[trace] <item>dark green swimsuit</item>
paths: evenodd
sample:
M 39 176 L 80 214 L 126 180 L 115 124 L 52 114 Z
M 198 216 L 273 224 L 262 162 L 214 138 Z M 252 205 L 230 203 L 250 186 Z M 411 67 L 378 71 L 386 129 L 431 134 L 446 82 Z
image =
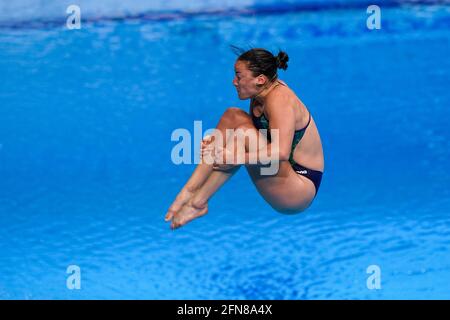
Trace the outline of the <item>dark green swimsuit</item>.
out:
M 300 141 L 303 137 L 306 130 L 310 123 L 311 119 L 311 115 L 309 112 L 309 118 L 308 122 L 304 128 L 295 131 L 294 135 L 290 154 L 289 161 L 295 172 L 306 177 L 312 181 L 315 187 L 316 195 L 321 182 L 323 172 L 309 169 L 300 165 L 293 160 L 293 155 L 295 148 Z M 269 121 L 263 112 L 261 116 L 257 117 L 253 114 L 253 106 L 251 112 L 253 123 L 258 130 L 265 129 L 267 130 L 267 138 L 269 142 L 271 141 Z
M 295 162 L 293 158 L 293 155 L 295 148 L 300 141 L 303 137 L 306 130 L 311 120 L 311 114 L 309 114 L 309 119 L 307 125 L 303 128 L 295 131 L 294 135 L 290 154 L 289 161 L 291 165 L 295 164 Z M 254 116 L 252 112 L 252 114 L 253 122 L 256 128 L 259 129 L 266 129 L 267 131 L 267 138 L 269 142 L 271 141 L 269 122 L 267 118 L 265 117 L 264 113 L 259 117 Z

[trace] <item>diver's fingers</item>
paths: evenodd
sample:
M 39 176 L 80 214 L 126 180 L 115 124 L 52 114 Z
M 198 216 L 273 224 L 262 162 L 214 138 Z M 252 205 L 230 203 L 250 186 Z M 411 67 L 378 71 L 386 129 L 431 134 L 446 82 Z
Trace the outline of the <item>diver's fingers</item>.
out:
M 210 135 L 206 135 L 203 139 L 202 142 L 208 143 L 211 142 L 212 138 Z
M 202 152 L 210 152 L 214 151 L 215 148 L 209 145 L 205 146 L 202 146 L 201 149 Z
M 215 139 L 215 137 L 213 136 L 207 135 L 203 138 L 202 143 L 203 144 L 208 144 L 212 143 Z
M 206 143 L 202 142 L 201 145 L 201 149 L 208 148 L 213 148 L 214 146 L 210 143 Z

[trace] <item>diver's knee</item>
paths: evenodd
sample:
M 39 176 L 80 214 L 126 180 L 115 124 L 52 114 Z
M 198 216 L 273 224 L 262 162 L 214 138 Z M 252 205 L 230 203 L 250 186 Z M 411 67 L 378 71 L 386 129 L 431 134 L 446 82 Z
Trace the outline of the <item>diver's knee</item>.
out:
M 230 107 L 226 109 L 222 116 L 222 118 L 230 121 L 233 123 L 238 123 L 240 118 L 241 120 L 244 116 L 245 117 L 249 115 L 243 110 L 237 107 Z

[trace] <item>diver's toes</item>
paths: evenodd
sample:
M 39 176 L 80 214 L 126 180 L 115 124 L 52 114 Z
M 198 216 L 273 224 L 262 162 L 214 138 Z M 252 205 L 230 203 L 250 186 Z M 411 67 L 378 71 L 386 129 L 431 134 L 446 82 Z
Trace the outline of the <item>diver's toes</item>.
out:
M 183 225 L 179 223 L 174 223 L 171 225 L 171 229 L 174 230 L 175 230 L 181 227 Z
M 165 217 L 165 221 L 167 221 L 171 220 L 173 216 L 173 212 L 168 212 Z

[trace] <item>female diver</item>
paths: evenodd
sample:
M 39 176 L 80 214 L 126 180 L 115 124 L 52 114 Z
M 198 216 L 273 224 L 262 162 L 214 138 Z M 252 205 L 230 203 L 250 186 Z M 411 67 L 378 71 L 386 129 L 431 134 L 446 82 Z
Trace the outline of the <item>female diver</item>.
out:
M 261 196 L 278 212 L 289 214 L 301 212 L 310 206 L 318 191 L 324 169 L 324 160 L 321 140 L 314 120 L 307 108 L 290 88 L 282 81 L 278 79 L 277 68 L 287 70 L 288 55 L 280 50 L 277 56 L 264 49 L 255 48 L 244 52 L 242 49 L 234 65 L 235 73 L 233 83 L 241 100 L 250 99 L 249 113 L 235 107 L 228 108 L 221 117 L 216 129 L 225 139 L 216 139 L 207 136 L 202 142 L 201 147 L 202 160 L 208 157 L 214 160 L 209 162 L 202 161 L 197 167 L 168 210 L 164 220 L 170 221 L 172 230 L 178 228 L 190 221 L 207 213 L 209 199 L 243 164 Z M 263 174 L 263 157 L 266 161 L 278 161 L 278 171 L 274 174 Z M 257 137 L 257 148 L 252 148 L 245 137 Z M 230 129 L 243 132 L 246 136 L 235 134 L 229 135 Z M 241 152 L 237 147 L 239 138 L 245 147 Z M 272 138 L 277 132 L 278 140 L 276 146 Z M 241 161 L 236 160 L 240 151 Z M 250 161 L 256 157 L 257 161 Z M 264 149 L 265 153 L 260 152 Z

